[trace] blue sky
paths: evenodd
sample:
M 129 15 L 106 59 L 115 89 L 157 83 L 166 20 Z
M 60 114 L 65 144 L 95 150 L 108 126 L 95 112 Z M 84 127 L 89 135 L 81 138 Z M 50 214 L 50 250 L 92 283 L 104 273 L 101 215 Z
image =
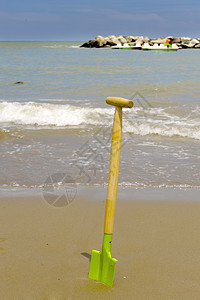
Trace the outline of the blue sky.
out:
M 134 35 L 143 35 L 151 38 L 170 35 L 175 36 L 188 36 L 200 38 L 200 0 L 167 1 L 149 0 L 132 1 L 126 0 L 121 1 L 117 0 L 103 0 L 99 1 L 91 0 L 74 0 L 70 1 L 64 0 L 7 0 L 2 2 L 0 6 L 0 40 L 55 40 L 74 40 L 85 41 L 99 35 L 107 36 L 111 34 Z

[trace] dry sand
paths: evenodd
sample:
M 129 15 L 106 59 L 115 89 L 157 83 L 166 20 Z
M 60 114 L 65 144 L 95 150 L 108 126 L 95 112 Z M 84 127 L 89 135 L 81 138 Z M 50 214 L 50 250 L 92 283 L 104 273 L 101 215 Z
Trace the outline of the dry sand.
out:
M 100 250 L 103 236 L 103 222 L 105 201 L 92 201 L 78 198 L 65 208 L 54 208 L 48 205 L 42 197 L 32 198 L 0 199 L 0 300 L 65 299 L 124 299 L 185 300 L 200 299 L 200 202 L 167 202 L 165 198 L 162 202 L 154 201 L 133 201 L 118 200 L 117 204 L 111 256 L 118 259 L 116 266 L 113 289 L 87 278 L 89 267 L 89 260 L 92 249 Z

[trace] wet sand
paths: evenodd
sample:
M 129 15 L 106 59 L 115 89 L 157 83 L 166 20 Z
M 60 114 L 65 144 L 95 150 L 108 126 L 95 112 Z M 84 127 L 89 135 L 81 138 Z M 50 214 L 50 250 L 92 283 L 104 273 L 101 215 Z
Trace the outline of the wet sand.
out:
M 146 199 L 136 201 L 118 200 L 117 204 L 112 247 L 112 257 L 117 259 L 113 289 L 87 278 L 89 267 L 89 260 L 92 249 L 100 250 L 103 236 L 103 224 L 105 201 L 92 201 L 92 195 L 87 199 L 78 197 L 68 206 L 61 208 L 55 208 L 46 203 L 42 197 L 30 198 L 6 198 L 0 199 L 0 299 L 14 300 L 75 299 L 141 299 L 166 300 L 199 299 L 200 291 L 199 279 L 200 275 L 200 240 L 199 236 L 200 228 L 200 202 L 192 202 L 192 197 L 186 201 L 168 201 L 164 191 L 162 202 L 150 200 L 147 192 Z

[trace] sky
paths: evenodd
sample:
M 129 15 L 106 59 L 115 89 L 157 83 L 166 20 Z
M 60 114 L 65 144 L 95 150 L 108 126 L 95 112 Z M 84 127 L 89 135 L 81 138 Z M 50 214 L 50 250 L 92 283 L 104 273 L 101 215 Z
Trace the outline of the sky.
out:
M 70 1 L 66 0 L 0 0 L 0 40 L 3 41 L 66 41 L 86 41 L 99 35 L 106 36 L 113 34 L 129 36 L 127 35 L 141 35 L 153 38 L 171 35 L 175 37 L 182 36 L 186 36 L 200 38 L 200 0 L 181 1 L 165 0 L 103 0 L 99 1 L 93 0 L 74 0 Z

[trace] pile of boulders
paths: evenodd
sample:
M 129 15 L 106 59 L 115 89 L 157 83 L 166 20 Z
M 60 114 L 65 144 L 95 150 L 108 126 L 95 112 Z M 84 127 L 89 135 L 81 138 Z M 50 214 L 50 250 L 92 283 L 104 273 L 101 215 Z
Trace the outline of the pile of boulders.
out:
M 155 43 L 160 44 L 164 44 L 168 38 L 172 38 L 173 44 L 175 44 L 179 47 L 184 48 L 200 48 L 200 39 L 196 38 L 193 39 L 188 37 L 176 37 L 174 38 L 170 36 L 166 37 L 162 37 L 157 39 L 151 39 L 147 37 L 139 36 L 128 36 L 116 35 L 112 35 L 105 37 L 99 35 L 94 39 L 90 40 L 79 47 L 92 48 L 98 48 L 115 46 L 119 44 L 123 44 L 128 43 L 134 46 L 137 44 L 149 43 L 150 45 L 154 45 Z

